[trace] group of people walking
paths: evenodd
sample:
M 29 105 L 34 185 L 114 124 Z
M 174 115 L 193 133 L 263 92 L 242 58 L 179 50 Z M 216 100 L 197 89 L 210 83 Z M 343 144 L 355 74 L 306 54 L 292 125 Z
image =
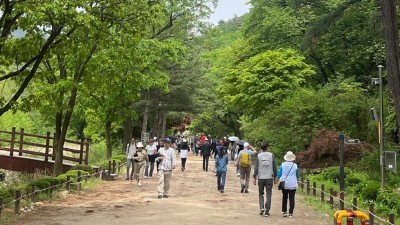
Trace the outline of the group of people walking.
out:
M 141 187 L 143 178 L 152 178 L 155 164 L 157 165 L 158 186 L 157 184 L 158 198 L 169 198 L 168 194 L 171 181 L 172 171 L 177 167 L 176 153 L 175 148 L 178 149 L 181 161 L 181 168 L 182 172 L 186 170 L 186 162 L 191 149 L 187 139 L 183 138 L 177 147 L 170 138 L 165 138 L 162 143 L 158 144 L 157 140 L 151 140 L 145 148 L 141 142 L 136 143 L 133 138 L 127 146 L 127 180 L 136 179 L 138 187 Z M 297 164 L 294 162 L 296 158 L 292 151 L 288 151 L 284 157 L 284 161 L 278 170 L 274 155 L 270 152 L 268 142 L 261 142 L 261 149 L 258 153 L 255 162 L 253 177 L 253 184 L 258 186 L 260 214 L 266 217 L 270 216 L 272 189 L 274 184 L 278 184 L 282 193 L 282 212 L 284 217 L 293 217 L 295 202 L 295 194 L 298 187 L 299 171 Z M 216 172 L 217 182 L 217 190 L 224 194 L 229 159 L 228 156 L 233 150 L 237 151 L 234 158 L 236 169 L 240 178 L 240 193 L 249 193 L 249 188 L 252 165 L 252 157 L 258 151 L 248 143 L 244 143 L 241 151 L 238 151 L 238 146 L 230 142 L 227 149 L 222 141 L 216 141 L 214 147 L 206 137 L 197 150 L 193 150 L 195 147 L 192 142 L 193 155 L 198 155 L 198 149 L 203 159 L 203 171 L 208 171 L 209 158 L 214 155 L 215 163 L 214 172 Z M 130 166 L 134 167 L 130 173 Z

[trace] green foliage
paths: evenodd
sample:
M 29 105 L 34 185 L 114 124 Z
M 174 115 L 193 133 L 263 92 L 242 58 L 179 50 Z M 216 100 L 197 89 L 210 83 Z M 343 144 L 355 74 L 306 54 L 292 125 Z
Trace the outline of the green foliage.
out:
M 328 180 L 333 182 L 336 183 L 339 181 L 340 175 L 340 168 L 337 166 L 333 167 L 329 167 L 323 170 L 322 175 L 325 180 Z M 351 172 L 349 168 L 345 167 L 344 170 L 345 179 L 347 179 L 346 175 L 347 176 Z
M 371 181 L 367 182 L 361 192 L 361 197 L 365 200 L 373 201 L 377 200 L 378 194 L 380 189 L 380 185 L 379 182 L 374 181 Z
M 76 165 L 71 168 L 71 170 L 79 170 L 84 171 L 90 174 L 93 174 L 94 172 L 93 167 L 90 165 L 82 164 L 78 164 L 80 165 Z

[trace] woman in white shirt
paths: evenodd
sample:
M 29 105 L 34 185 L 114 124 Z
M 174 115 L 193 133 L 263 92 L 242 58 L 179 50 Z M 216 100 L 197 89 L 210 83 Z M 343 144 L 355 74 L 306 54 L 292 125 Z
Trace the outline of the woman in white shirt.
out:
M 180 151 L 181 164 L 182 164 L 181 170 L 184 171 L 185 171 L 186 167 L 186 161 L 188 157 L 188 153 L 190 150 L 187 139 L 184 139 L 183 138 L 182 143 Z
M 149 162 L 146 166 L 145 173 L 145 178 L 149 178 L 151 179 L 153 174 L 154 168 L 155 160 L 157 156 L 157 147 L 152 143 L 155 141 L 151 140 L 150 140 L 148 144 L 145 149 L 146 149 L 147 154 L 149 158 Z

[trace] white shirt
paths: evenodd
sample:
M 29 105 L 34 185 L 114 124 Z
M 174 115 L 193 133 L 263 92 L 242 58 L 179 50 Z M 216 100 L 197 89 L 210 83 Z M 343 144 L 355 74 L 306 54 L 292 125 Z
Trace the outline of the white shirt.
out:
M 188 156 L 188 150 L 182 150 L 181 148 L 180 153 L 180 158 L 187 158 Z
M 146 149 L 147 153 L 147 155 L 153 155 L 155 152 L 157 148 L 153 145 L 147 145 L 145 149 Z
M 159 149 L 159 152 L 164 158 L 161 162 L 159 166 L 160 171 L 161 170 L 172 171 L 172 167 L 175 165 L 176 167 L 176 159 L 175 150 L 172 148 L 165 149 L 165 147 Z
M 134 144 L 129 143 L 127 146 L 126 155 L 127 159 L 132 159 L 134 155 L 136 152 L 136 143 Z

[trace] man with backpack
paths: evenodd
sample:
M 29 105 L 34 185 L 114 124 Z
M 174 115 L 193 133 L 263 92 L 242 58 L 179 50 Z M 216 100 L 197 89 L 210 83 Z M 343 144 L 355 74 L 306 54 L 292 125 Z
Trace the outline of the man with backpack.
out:
M 241 189 L 241 193 L 246 192 L 244 193 L 249 193 L 248 189 L 249 187 L 250 176 L 251 168 L 251 157 L 256 151 L 248 142 L 244 143 L 244 149 L 239 153 L 238 158 L 235 165 L 239 167 L 240 175 Z
M 271 201 L 272 191 L 274 180 L 277 181 L 277 168 L 275 159 L 273 154 L 269 151 L 269 147 L 268 143 L 264 141 L 261 145 L 262 153 L 258 154 L 253 177 L 254 178 L 253 182 L 256 186 L 258 178 L 259 195 L 259 199 L 260 215 L 264 215 L 266 217 L 270 216 Z M 264 188 L 266 193 L 266 200 L 264 205 Z

